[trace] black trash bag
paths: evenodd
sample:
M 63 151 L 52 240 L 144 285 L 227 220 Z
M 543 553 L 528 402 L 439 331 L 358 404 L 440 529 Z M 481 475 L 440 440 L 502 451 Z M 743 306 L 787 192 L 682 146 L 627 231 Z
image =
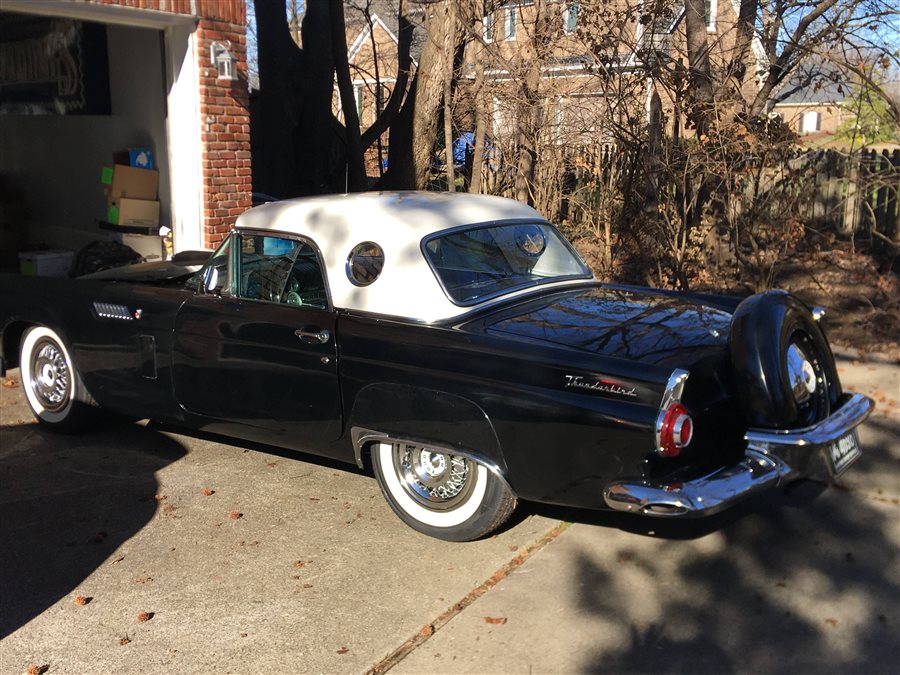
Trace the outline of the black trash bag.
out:
M 69 277 L 76 277 L 108 269 L 129 265 L 143 260 L 142 256 L 126 245 L 113 241 L 95 241 L 90 243 L 77 252 L 69 272 Z

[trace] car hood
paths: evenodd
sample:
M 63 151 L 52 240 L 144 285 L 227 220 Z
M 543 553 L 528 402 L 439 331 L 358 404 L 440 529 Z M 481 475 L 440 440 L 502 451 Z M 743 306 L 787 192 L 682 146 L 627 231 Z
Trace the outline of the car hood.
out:
M 200 270 L 203 264 L 194 262 L 187 264 L 182 264 L 172 261 L 155 261 L 114 268 L 83 275 L 79 278 L 83 279 L 140 283 L 166 282 L 186 278 Z
M 548 297 L 500 314 L 495 321 L 488 321 L 487 329 L 490 333 L 512 335 L 561 345 L 602 355 L 660 366 L 688 368 L 713 352 L 720 355 L 726 350 L 731 321 L 731 313 L 690 296 L 641 288 L 598 286 Z

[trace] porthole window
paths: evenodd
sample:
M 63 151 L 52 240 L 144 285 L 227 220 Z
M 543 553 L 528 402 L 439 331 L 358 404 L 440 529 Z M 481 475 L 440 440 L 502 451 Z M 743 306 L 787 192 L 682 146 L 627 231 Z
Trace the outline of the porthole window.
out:
M 347 275 L 353 284 L 359 286 L 366 286 L 374 282 L 381 273 L 384 265 L 384 254 L 382 249 L 379 245 L 372 242 L 363 242 L 353 248 L 347 260 Z

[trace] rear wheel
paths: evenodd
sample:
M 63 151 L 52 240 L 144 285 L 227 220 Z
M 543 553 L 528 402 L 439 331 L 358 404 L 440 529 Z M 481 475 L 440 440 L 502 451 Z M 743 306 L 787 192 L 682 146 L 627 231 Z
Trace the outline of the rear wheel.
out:
M 70 355 L 62 339 L 51 329 L 41 326 L 28 329 L 23 338 L 20 354 L 20 374 L 27 402 L 35 418 L 41 423 L 52 429 L 62 431 L 74 431 L 81 427 L 88 417 L 91 408 L 80 399 L 90 399 L 82 389 L 82 385 Z
M 372 461 L 374 470 L 385 498 L 402 520 L 418 531 L 437 538 L 453 541 L 468 541 L 484 536 L 497 528 L 508 519 L 517 504 L 515 498 L 505 483 L 482 464 L 461 455 L 451 454 L 443 450 L 407 443 L 379 443 L 372 449 Z

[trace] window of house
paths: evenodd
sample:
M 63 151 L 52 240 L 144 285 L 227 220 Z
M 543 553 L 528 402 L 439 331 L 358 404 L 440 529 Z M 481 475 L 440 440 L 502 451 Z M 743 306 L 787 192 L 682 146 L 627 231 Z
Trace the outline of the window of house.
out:
M 805 134 L 814 133 L 821 130 L 821 113 L 814 111 L 806 111 L 801 118 L 801 127 L 800 131 Z
M 354 88 L 354 93 L 358 117 L 361 123 L 362 120 L 364 104 L 364 90 L 362 85 L 356 85 Z
M 565 34 L 573 34 L 577 27 L 577 20 L 580 7 L 579 3 L 572 3 L 567 5 L 563 12 L 563 30 Z
M 487 14 L 483 19 L 483 37 L 486 42 L 492 42 L 494 39 L 494 14 Z
M 508 40 L 516 40 L 517 9 L 514 5 L 505 9 L 505 38 Z
M 716 29 L 717 7 L 717 0 L 705 0 L 705 14 L 708 32 L 714 32 Z

